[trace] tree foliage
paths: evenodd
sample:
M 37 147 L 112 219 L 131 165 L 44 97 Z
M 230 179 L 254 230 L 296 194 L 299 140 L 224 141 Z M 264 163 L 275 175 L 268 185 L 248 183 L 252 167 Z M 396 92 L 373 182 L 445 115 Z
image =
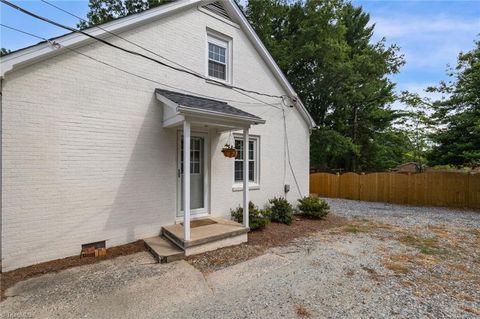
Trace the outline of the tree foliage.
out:
M 377 42 L 371 41 L 375 26 L 370 23 L 370 16 L 360 7 L 356 7 L 346 0 L 249 0 L 244 9 L 246 16 L 305 104 L 319 127 L 311 136 L 311 164 L 319 169 L 368 170 L 382 170 L 395 166 L 404 160 L 408 139 L 403 131 L 392 128 L 392 123 L 402 115 L 386 106 L 395 100 L 394 87 L 388 76 L 398 72 L 404 61 L 396 45 L 387 46 L 384 38 Z M 88 22 L 78 24 L 82 28 L 106 22 L 168 2 L 164 0 L 89 0 L 90 10 L 87 15 Z
M 387 76 L 396 73 L 404 62 L 397 46 L 387 46 L 384 39 L 373 44 L 372 39 L 374 25 L 370 24 L 369 15 L 360 7 L 355 7 L 349 2 L 341 0 L 331 0 L 327 1 L 313 0 L 292 2 L 285 0 L 248 1 L 246 14 L 258 34 L 290 81 L 319 127 L 311 136 L 311 164 L 322 169 L 371 170 L 388 168 L 401 162 L 401 155 L 395 153 L 395 148 L 400 147 L 395 142 L 404 139 L 399 131 L 392 131 L 391 124 L 400 115 L 386 106 L 395 100 L 394 85 Z
M 83 29 L 100 24 L 111 21 L 117 18 L 126 16 L 130 14 L 138 13 L 165 3 L 171 2 L 174 0 L 89 0 L 89 11 L 87 14 L 87 22 L 81 21 L 78 25 L 79 28 Z
M 406 162 L 417 162 L 422 168 L 427 162 L 427 154 L 431 149 L 431 136 L 436 128 L 436 123 L 432 119 L 430 114 L 432 109 L 432 103 L 429 98 L 422 97 L 416 93 L 412 93 L 404 90 L 399 97 L 405 108 L 403 117 L 396 121 L 396 127 L 400 128 L 408 139 L 409 143 L 404 156 Z
M 428 156 L 430 163 L 434 165 L 444 165 L 451 164 L 459 166 L 464 165 L 480 165 L 480 41 L 476 41 L 475 46 L 471 51 L 459 54 L 456 68 L 449 68 L 448 74 L 451 79 L 449 82 L 441 82 L 438 86 L 429 88 L 429 91 L 442 93 L 449 97 L 433 103 L 434 112 L 433 117 L 440 125 L 438 131 L 432 135 L 432 139 L 435 144 Z
M 8 49 L 2 47 L 0 50 L 0 56 L 3 56 L 8 54 L 12 51 Z

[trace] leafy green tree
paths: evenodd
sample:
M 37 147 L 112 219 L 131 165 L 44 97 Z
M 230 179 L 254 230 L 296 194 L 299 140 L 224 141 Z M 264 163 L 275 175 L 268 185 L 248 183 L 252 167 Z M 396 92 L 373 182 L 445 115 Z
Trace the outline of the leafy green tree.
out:
M 3 56 L 8 54 L 12 51 L 8 49 L 2 47 L 0 50 L 0 56 Z
M 421 97 L 419 94 L 406 91 L 403 91 L 399 97 L 399 100 L 402 101 L 405 107 L 404 116 L 397 121 L 396 126 L 403 130 L 404 134 L 408 137 L 410 144 L 408 151 L 405 155 L 405 161 L 410 162 L 417 162 L 422 168 L 427 162 L 426 156 L 431 148 L 431 136 L 435 131 L 436 125 L 435 121 L 431 118 L 432 104 L 430 99 Z
M 324 169 L 366 170 L 385 169 L 400 163 L 399 156 L 390 156 L 399 152 L 400 132 L 391 129 L 391 124 L 398 118 L 398 114 L 386 106 L 396 98 L 393 92 L 394 85 L 387 76 L 396 73 L 404 62 L 397 46 L 387 46 L 384 39 L 372 44 L 374 26 L 369 23 L 369 15 L 360 7 L 356 7 L 346 0 L 249 0 L 244 9 L 247 17 L 309 110 L 319 127 L 311 136 L 311 164 Z M 89 0 L 90 11 L 87 15 L 88 22 L 78 24 L 83 28 L 110 21 L 116 18 L 145 10 L 170 1 L 164 0 Z
M 404 62 L 397 46 L 386 46 L 384 39 L 372 44 L 372 38 L 374 27 L 369 24 L 369 15 L 349 2 L 341 0 L 331 0 L 327 1 L 313 0 L 291 2 L 286 0 L 263 0 L 261 1 L 249 1 L 246 8 L 246 14 L 256 31 L 288 78 L 320 128 L 311 136 L 311 162 L 313 166 L 325 169 L 343 168 L 347 170 L 384 169 L 386 165 L 379 165 L 381 157 L 388 147 L 398 147 L 393 143 L 384 143 L 381 147 L 377 139 L 393 137 L 390 131 L 391 124 L 399 116 L 386 106 L 395 100 L 394 85 L 387 76 L 396 73 Z
M 89 11 L 87 14 L 87 18 L 88 22 L 82 21 L 77 25 L 79 28 L 83 29 L 100 24 L 111 21 L 117 18 L 126 16 L 130 14 L 138 13 L 165 3 L 171 2 L 174 0 L 89 0 Z
M 433 165 L 443 165 L 450 164 L 458 166 L 476 164 L 480 164 L 480 41 L 476 41 L 475 46 L 471 51 L 459 54 L 456 68 L 449 68 L 448 74 L 451 79 L 449 82 L 441 82 L 438 86 L 429 88 L 428 91 L 441 93 L 449 97 L 433 103 L 434 113 L 433 117 L 441 125 L 437 132 L 432 135 L 432 139 L 435 144 L 432 150 L 428 155 L 429 162 Z

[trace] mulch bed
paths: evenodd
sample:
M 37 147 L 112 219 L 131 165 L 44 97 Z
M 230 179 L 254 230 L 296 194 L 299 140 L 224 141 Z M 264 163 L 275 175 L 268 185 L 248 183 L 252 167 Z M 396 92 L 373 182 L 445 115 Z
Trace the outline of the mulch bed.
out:
M 0 273 L 0 284 L 1 288 L 0 301 L 5 298 L 4 294 L 7 289 L 16 283 L 33 277 L 48 273 L 55 272 L 78 266 L 91 264 L 121 256 L 127 255 L 139 252 L 146 251 L 144 240 L 139 240 L 129 244 L 108 248 L 106 256 L 100 257 L 86 257 L 82 258 L 79 256 L 74 256 L 42 263 L 26 267 L 3 273 Z
M 204 273 L 207 273 L 231 266 L 258 256 L 264 254 L 265 250 L 272 247 L 286 245 L 294 239 L 307 236 L 312 233 L 344 226 L 348 224 L 348 219 L 329 214 L 325 219 L 319 220 L 309 219 L 297 214 L 294 221 L 291 225 L 287 225 L 278 223 L 270 223 L 265 229 L 252 231 L 248 235 L 248 242 L 241 245 L 223 248 L 216 250 L 188 257 L 186 261 Z
M 333 215 L 328 215 L 324 220 L 318 220 L 308 219 L 299 215 L 295 219 L 292 225 L 288 225 L 277 223 L 270 223 L 265 229 L 253 231 L 248 234 L 248 242 L 244 244 L 236 246 L 228 247 L 188 257 L 186 260 L 191 264 L 203 272 L 209 272 L 224 268 L 253 258 L 263 254 L 266 249 L 271 247 L 285 245 L 295 238 L 306 236 L 311 233 L 330 229 L 346 225 L 348 220 L 344 218 Z M 5 298 L 4 294 L 7 289 L 18 282 L 47 273 L 58 272 L 73 267 L 91 264 L 121 256 L 127 255 L 139 252 L 146 251 L 145 243 L 141 240 L 129 244 L 108 248 L 106 256 L 102 257 L 86 257 L 74 256 L 42 263 L 18 269 L 0 274 L 0 301 Z

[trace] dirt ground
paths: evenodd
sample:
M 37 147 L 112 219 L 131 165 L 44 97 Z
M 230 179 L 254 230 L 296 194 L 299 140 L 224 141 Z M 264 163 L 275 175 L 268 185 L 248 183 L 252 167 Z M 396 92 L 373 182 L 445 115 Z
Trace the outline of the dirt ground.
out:
M 156 264 L 148 253 L 142 252 L 69 269 L 21 281 L 5 291 L 8 298 L 0 304 L 0 318 L 77 318 L 81 317 L 98 318 L 478 318 L 480 314 L 480 213 L 420 208 L 339 200 L 330 202 L 333 211 L 326 220 L 313 222 L 299 218 L 292 226 L 272 224 L 262 232 L 251 232 L 248 244 L 207 253 L 169 264 Z
M 340 217 L 333 215 L 328 215 L 325 219 L 319 220 L 309 219 L 299 215 L 295 219 L 293 225 L 288 225 L 277 223 L 270 223 L 265 229 L 250 232 L 248 236 L 248 242 L 241 245 L 219 249 L 214 251 L 188 257 L 186 260 L 195 267 L 205 273 L 212 272 L 253 258 L 264 254 L 268 248 L 282 246 L 286 245 L 296 238 L 307 236 L 314 233 L 346 225 L 350 222 L 347 218 Z
M 24 280 L 45 274 L 54 272 L 58 272 L 69 268 L 101 262 L 102 261 L 147 250 L 142 239 L 133 243 L 109 248 L 106 256 L 94 258 L 94 257 L 81 258 L 80 256 L 74 256 L 38 264 L 8 272 L 0 273 L 0 300 L 4 299 L 6 290 L 15 284 Z

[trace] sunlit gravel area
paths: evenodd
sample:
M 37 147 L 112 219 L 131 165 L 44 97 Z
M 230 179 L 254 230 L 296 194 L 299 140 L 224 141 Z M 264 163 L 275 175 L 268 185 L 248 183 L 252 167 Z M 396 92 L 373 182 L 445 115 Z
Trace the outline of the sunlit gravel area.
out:
M 168 264 L 156 264 L 149 254 L 144 252 L 41 276 L 21 282 L 6 291 L 7 299 L 0 304 L 0 318 L 336 318 L 480 318 L 480 214 L 474 212 L 328 199 L 332 214 L 349 218 L 346 222 L 292 240 L 284 245 L 268 248 L 260 255 L 236 264 L 229 264 L 224 268 L 193 265 L 184 260 Z
M 382 222 L 406 226 L 435 225 L 448 224 L 463 227 L 471 227 L 480 228 L 480 211 L 444 208 L 440 207 L 424 207 L 401 205 L 385 203 L 370 202 L 342 199 L 324 198 L 329 204 L 333 213 L 339 216 L 354 218 L 371 218 Z

